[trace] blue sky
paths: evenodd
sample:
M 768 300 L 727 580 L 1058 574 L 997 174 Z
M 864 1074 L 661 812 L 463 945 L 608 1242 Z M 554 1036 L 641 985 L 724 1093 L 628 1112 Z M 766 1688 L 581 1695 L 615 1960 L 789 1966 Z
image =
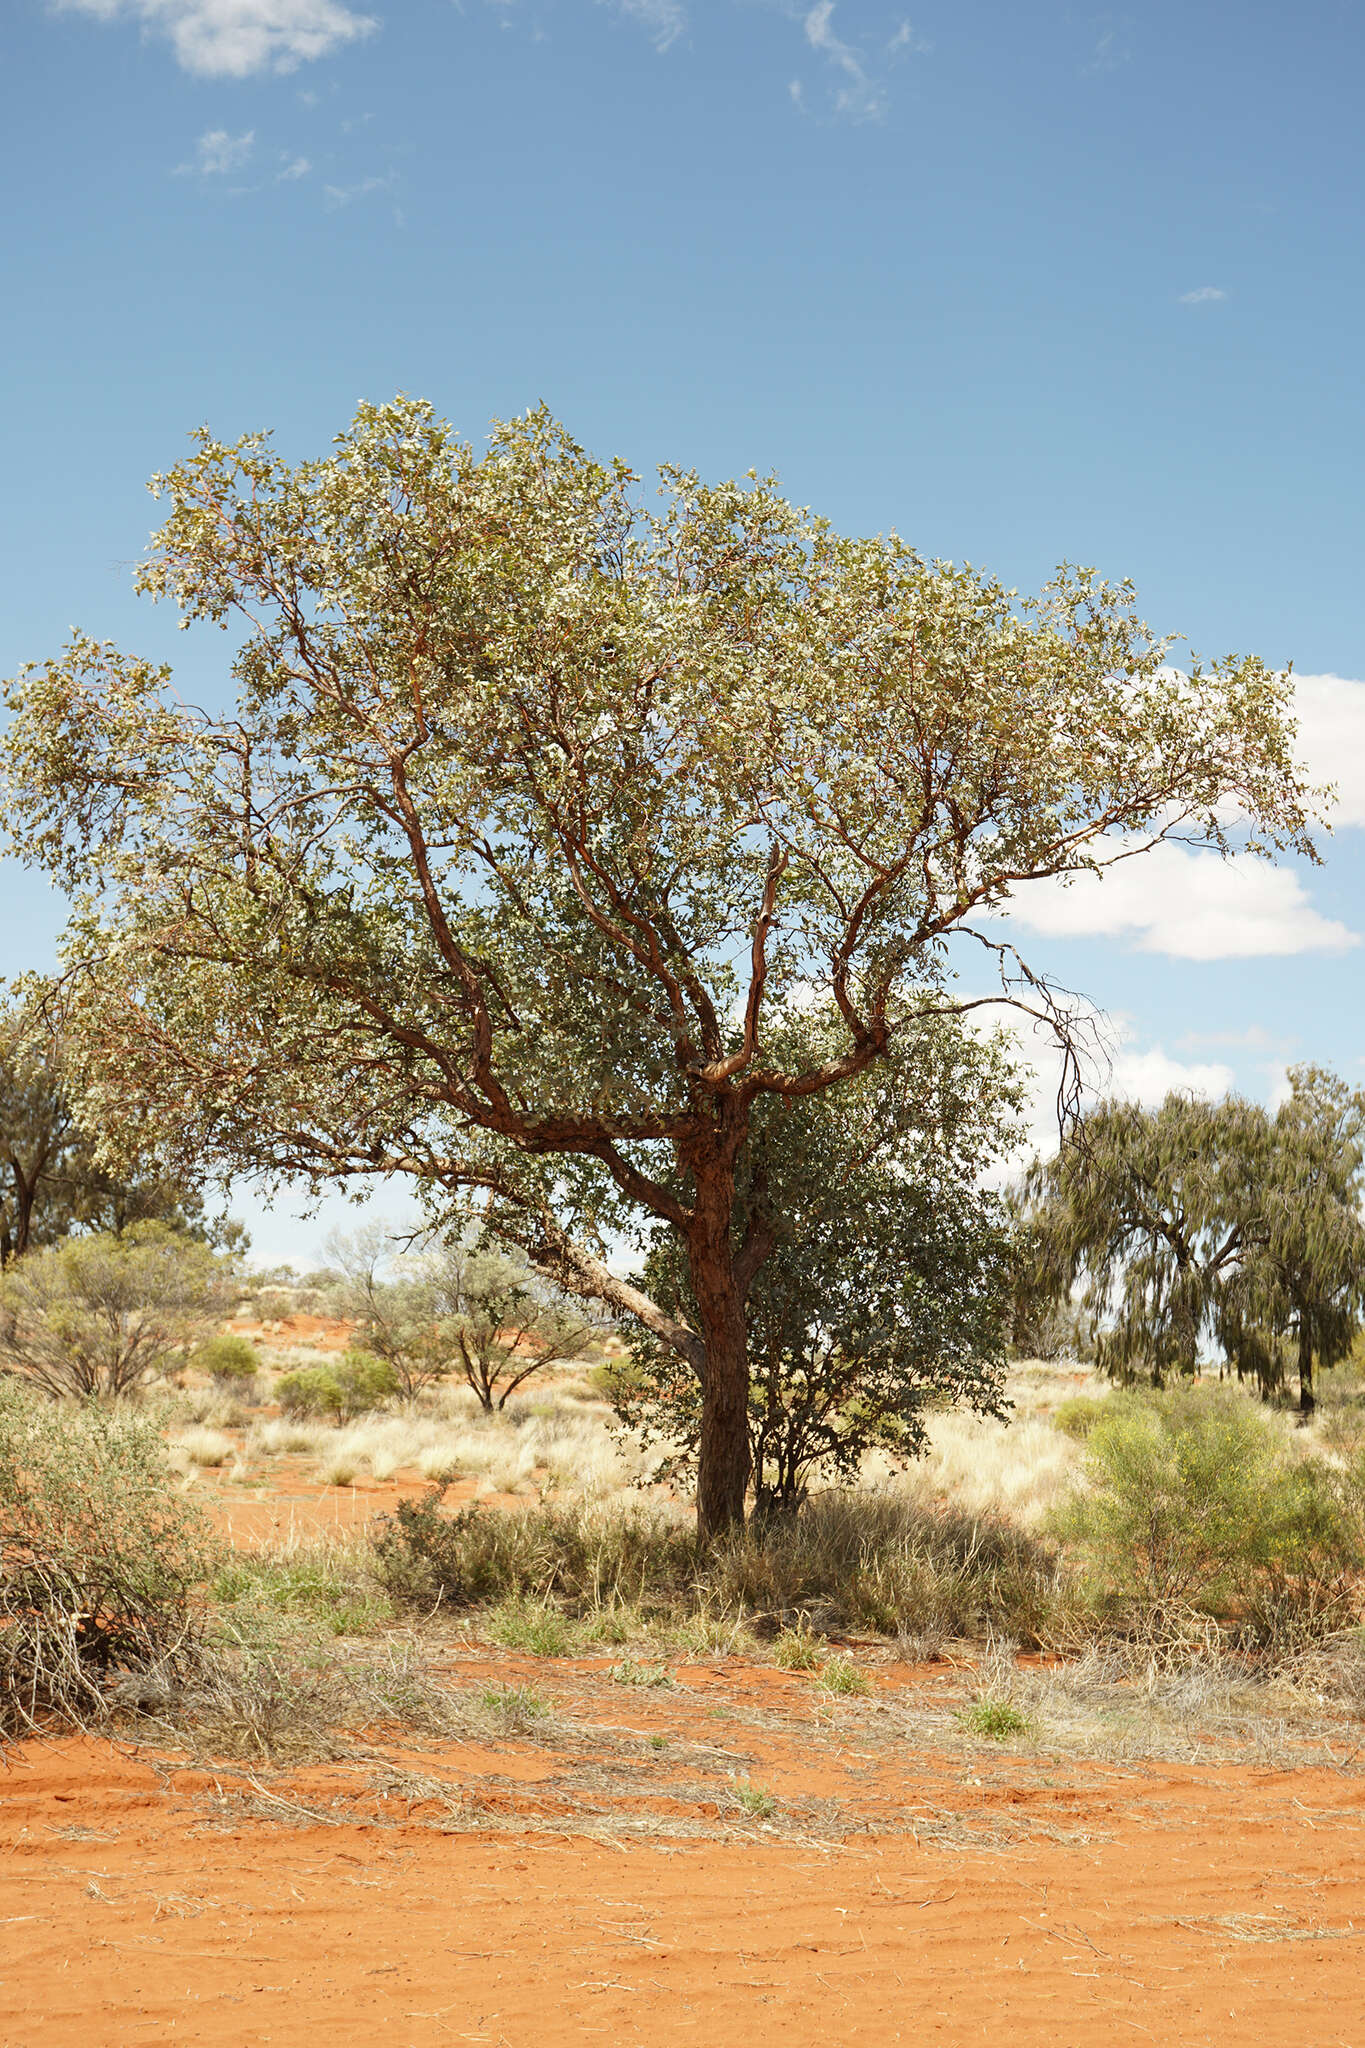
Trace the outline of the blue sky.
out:
M 1135 578 L 1148 618 L 1207 653 L 1251 649 L 1303 676 L 1304 754 L 1343 794 L 1322 869 L 1223 873 L 1179 854 L 1092 889 L 1020 903 L 1019 933 L 1035 957 L 1113 1016 L 1118 1084 L 1151 1096 L 1170 1082 L 1272 1094 L 1288 1060 L 1314 1057 L 1365 1083 L 1361 935 L 1365 927 L 1365 644 L 1361 511 L 1365 12 L 1349 0 L 1282 6 L 1158 0 L 1141 8 L 969 0 L 923 9 L 829 0 L 402 0 L 376 8 L 324 0 L 9 0 L 3 30 L 5 396 L 0 674 L 58 647 L 71 624 L 178 661 L 196 690 L 210 690 L 222 642 L 181 637 L 129 589 L 154 513 L 141 485 L 203 420 L 224 436 L 269 425 L 290 454 L 318 453 L 363 397 L 420 392 L 469 434 L 542 398 L 598 452 L 694 464 L 712 475 L 776 468 L 792 494 L 855 532 L 896 527 L 928 554 L 974 561 L 1029 587 L 1063 556 Z M 0 973 L 50 958 L 55 906 L 27 877 L 9 875 L 0 914 Z M 243 1199 L 261 1250 L 306 1258 L 323 1229 Z

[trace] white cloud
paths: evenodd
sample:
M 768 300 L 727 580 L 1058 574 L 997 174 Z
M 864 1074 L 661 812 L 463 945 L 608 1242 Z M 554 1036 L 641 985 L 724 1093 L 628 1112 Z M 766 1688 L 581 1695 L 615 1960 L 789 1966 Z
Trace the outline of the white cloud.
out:
M 1024 883 L 1015 890 L 1006 913 L 1025 928 L 1048 938 L 1107 937 L 1125 939 L 1144 951 L 1197 960 L 1285 956 L 1312 951 L 1341 951 L 1359 944 L 1357 934 L 1314 910 L 1296 873 L 1243 855 L 1224 860 L 1216 854 L 1165 843 L 1097 874 L 1083 873 L 1068 883 L 1059 878 Z
M 687 11 L 681 0 L 608 0 L 608 4 L 613 4 L 619 13 L 641 26 L 660 53 L 666 51 L 688 27 Z
M 1205 285 L 1180 295 L 1179 302 L 1186 305 L 1198 305 L 1224 301 L 1228 295 L 1225 290 L 1211 285 Z
M 1171 1056 L 1161 1044 L 1139 1047 L 1132 1019 L 1120 1013 L 1103 1014 L 1082 1002 L 1077 1013 L 1083 1109 L 1103 1100 L 1126 1100 L 1156 1108 L 1171 1091 L 1217 1100 L 1234 1088 L 1236 1077 L 1230 1065 L 1211 1060 L 1184 1060 Z M 970 1012 L 968 1027 L 983 1035 L 1002 1030 L 1020 1067 L 1024 1084 L 1023 1127 L 1018 1148 L 987 1175 L 989 1185 L 1006 1186 L 1033 1157 L 1055 1154 L 1059 1140 L 1057 1098 L 1062 1056 L 1050 1029 L 1007 1009 Z
M 1296 676 L 1295 708 L 1299 723 L 1298 754 L 1314 784 L 1336 784 L 1337 796 L 1330 820 L 1337 826 L 1365 826 L 1365 682 L 1324 674 Z
M 182 68 L 197 75 L 243 78 L 263 71 L 286 72 L 370 34 L 379 25 L 375 17 L 354 12 L 338 0 L 56 0 L 61 10 L 82 13 L 103 21 L 133 20 L 141 24 L 145 34 L 167 37 Z
M 198 140 L 196 161 L 177 167 L 181 174 L 194 171 L 206 176 L 225 175 L 241 169 L 248 161 L 253 151 L 255 139 L 254 131 L 246 131 L 235 137 L 223 129 L 207 130 Z
M 310 174 L 312 167 L 310 160 L 301 155 L 288 161 L 285 166 L 277 175 L 277 182 L 298 180 Z
M 1232 1088 L 1235 1078 L 1231 1068 L 1218 1062 L 1184 1062 L 1170 1057 L 1160 1045 L 1141 1052 L 1124 1043 L 1115 1054 L 1108 1083 L 1100 1092 L 1107 1099 L 1126 1099 L 1150 1107 L 1159 1105 L 1171 1091 L 1209 1098 L 1220 1098 Z
M 835 0 L 819 0 L 804 16 L 804 31 L 810 47 L 825 57 L 842 76 L 843 81 L 834 94 L 835 112 L 857 120 L 876 119 L 885 111 L 885 93 L 880 84 L 869 74 L 859 53 L 835 34 L 831 26 Z

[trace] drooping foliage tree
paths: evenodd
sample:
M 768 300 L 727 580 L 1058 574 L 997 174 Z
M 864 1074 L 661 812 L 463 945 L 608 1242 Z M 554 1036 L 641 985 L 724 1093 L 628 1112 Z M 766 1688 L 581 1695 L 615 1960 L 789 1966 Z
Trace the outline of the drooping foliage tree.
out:
M 1291 1368 L 1296 1375 L 1300 1413 L 1313 1411 L 1315 1368 L 1335 1366 L 1349 1355 L 1365 1315 L 1365 1228 L 1360 1207 L 1365 1196 L 1365 1092 L 1351 1090 L 1335 1074 L 1306 1065 L 1293 1071 L 1291 1094 L 1271 1119 L 1249 1195 L 1246 1253 L 1220 1288 L 1217 1329 L 1226 1353 L 1241 1377 L 1253 1377 L 1267 1396 L 1281 1390 Z
M 1156 1111 L 1126 1102 L 1103 1104 L 1079 1120 L 1058 1155 L 1032 1169 L 1027 1184 L 1036 1291 L 1044 1298 L 1077 1295 L 1101 1367 L 1123 1381 L 1148 1378 L 1156 1385 L 1197 1372 L 1201 1357 L 1216 1352 L 1268 1396 L 1282 1389 L 1291 1348 L 1301 1412 L 1312 1412 L 1314 1365 L 1331 1366 L 1349 1353 L 1365 1307 L 1365 1097 L 1323 1070 L 1305 1066 L 1291 1070 L 1291 1093 L 1275 1114 L 1236 1096 L 1214 1103 L 1172 1093 Z
M 1175 672 L 1123 586 L 1065 567 L 1036 599 L 889 539 L 850 539 L 787 503 L 765 478 L 712 486 L 673 468 L 645 498 L 625 465 L 595 463 L 542 412 L 500 428 L 480 457 L 418 402 L 363 407 L 328 459 L 290 465 L 259 435 L 226 446 L 207 435 L 156 487 L 170 502 L 139 587 L 235 634 L 236 704 L 220 716 L 178 702 L 167 670 L 83 637 L 9 687 L 8 814 L 16 850 L 76 894 L 62 1013 L 103 1128 L 159 1120 L 164 1161 L 326 1182 L 378 1172 L 413 1176 L 443 1221 L 470 1206 L 559 1285 L 633 1318 L 686 1361 L 702 1388 L 697 1508 L 703 1533 L 742 1518 L 750 1473 L 748 1301 L 778 1233 L 761 1180 L 745 1168 L 759 1107 L 774 1118 L 863 1074 L 938 1018 L 973 1006 L 952 980 L 949 941 L 970 934 L 1004 977 L 1000 993 L 1067 1032 L 1065 1012 L 1002 944 L 992 915 L 1020 881 L 1094 868 L 1174 832 L 1225 849 L 1235 813 L 1261 849 L 1308 844 L 1309 796 L 1294 765 L 1288 680 L 1246 657 Z M 671 1313 L 604 1256 L 612 1234 L 641 1215 L 673 1231 L 687 1258 L 692 1314 Z M 810 1066 L 779 1056 L 772 1031 L 796 991 L 814 989 L 840 1019 L 835 1042 Z

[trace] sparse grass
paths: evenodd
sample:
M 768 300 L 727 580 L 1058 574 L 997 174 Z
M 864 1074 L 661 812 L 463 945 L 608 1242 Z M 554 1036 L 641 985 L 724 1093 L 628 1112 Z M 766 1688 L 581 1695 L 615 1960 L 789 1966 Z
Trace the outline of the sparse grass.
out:
M 368 1570 L 368 1549 L 362 1544 L 320 1540 L 233 1554 L 220 1569 L 212 1588 L 219 1607 L 238 1628 L 247 1609 L 269 1610 L 310 1620 L 335 1636 L 373 1634 L 395 1620 L 394 1604 L 379 1589 Z
M 179 1463 L 182 1459 L 188 1466 L 203 1468 L 220 1468 L 234 1456 L 233 1440 L 217 1429 L 206 1427 L 191 1427 L 177 1432 L 169 1441 L 168 1450 L 173 1462 Z
M 613 1682 L 621 1685 L 654 1689 L 669 1688 L 674 1682 L 666 1666 L 644 1663 L 628 1659 L 612 1667 L 611 1676 Z
M 575 1646 L 575 1631 L 558 1608 L 530 1603 L 508 1602 L 491 1611 L 484 1622 L 490 1639 L 506 1648 L 525 1651 L 538 1656 L 557 1657 L 569 1654 Z
M 732 1792 L 737 1805 L 751 1818 L 763 1820 L 771 1819 L 778 1812 L 778 1801 L 768 1789 L 748 1778 L 738 1778 L 733 1781 Z
M 506 1685 L 482 1689 L 478 1696 L 478 1705 L 497 1727 L 508 1732 L 521 1732 L 545 1720 L 550 1712 L 548 1704 L 534 1688 L 527 1685 Z

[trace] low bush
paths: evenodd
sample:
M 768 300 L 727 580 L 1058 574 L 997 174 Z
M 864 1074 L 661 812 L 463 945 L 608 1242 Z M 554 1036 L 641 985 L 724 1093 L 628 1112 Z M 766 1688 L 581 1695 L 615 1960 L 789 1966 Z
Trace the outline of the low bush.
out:
M 1062 1401 L 1048 1419 L 1057 1430 L 1075 1440 L 1086 1441 L 1097 1427 L 1114 1413 L 1115 1401 L 1102 1398 L 1075 1396 Z
M 379 1407 L 399 1391 L 397 1376 L 389 1363 L 364 1352 L 349 1351 L 331 1365 L 304 1368 L 283 1376 L 276 1384 L 276 1394 L 284 1413 L 290 1417 L 325 1416 L 342 1422 Z
M 0 1381 L 0 1738 L 34 1732 L 46 1724 L 92 1725 L 119 1703 L 169 1699 L 202 1670 L 205 1656 L 203 1590 L 218 1553 L 198 1506 L 178 1488 L 152 1422 L 126 1408 L 63 1405 Z
M 630 1608 L 644 1619 L 679 1624 L 700 1617 L 777 1614 L 792 1634 L 815 1628 L 859 1627 L 891 1635 L 918 1632 L 943 1638 L 1003 1631 L 1024 1642 L 1040 1641 L 1059 1599 L 1056 1565 L 1048 1548 L 1005 1523 L 927 1506 L 909 1493 L 832 1492 L 815 1497 L 797 1515 L 761 1522 L 703 1551 L 691 1530 L 655 1511 L 548 1505 L 511 1515 L 469 1506 L 453 1516 L 442 1512 L 443 1487 L 435 1486 L 417 1502 L 403 1502 L 375 1530 L 376 1571 L 393 1597 L 418 1604 L 468 1607 L 507 1601 L 557 1605 L 573 1616 Z
M 1356 1619 L 1365 1564 L 1365 1468 L 1339 1470 L 1295 1451 L 1267 1414 L 1238 1393 L 1200 1390 L 1124 1405 L 1091 1432 L 1085 1466 L 1088 1485 L 1058 1512 L 1055 1528 L 1075 1554 L 1089 1598 L 1110 1622 L 1133 1633 L 1179 1629 L 1181 1615 L 1212 1617 L 1240 1640 L 1280 1650 L 1328 1635 Z
M 959 1718 L 966 1729 L 975 1734 L 997 1741 L 1004 1741 L 1027 1732 L 1029 1724 L 1026 1717 L 1009 1701 L 992 1698 L 980 1698 L 961 1711 Z
M 190 1364 L 210 1377 L 221 1390 L 242 1392 L 255 1380 L 259 1370 L 260 1361 L 254 1346 L 242 1336 L 228 1333 L 220 1333 L 199 1346 L 191 1356 Z

